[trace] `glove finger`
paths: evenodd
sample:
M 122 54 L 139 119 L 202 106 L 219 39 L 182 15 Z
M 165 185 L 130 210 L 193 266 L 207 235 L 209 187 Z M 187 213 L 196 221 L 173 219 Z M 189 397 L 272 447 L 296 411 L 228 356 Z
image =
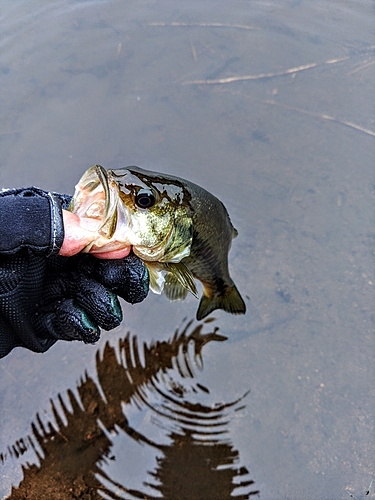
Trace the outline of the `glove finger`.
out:
M 100 327 L 106 330 L 110 330 L 118 326 L 121 322 L 123 317 L 120 303 L 116 295 L 100 283 L 80 273 L 73 273 L 70 277 L 72 281 L 70 285 L 71 296 L 74 297 L 75 303 L 88 313 L 97 323 Z
M 93 258 L 87 259 L 81 261 L 82 270 L 87 274 L 92 276 L 106 287 L 113 291 L 117 295 L 121 297 L 128 302 L 132 304 L 138 303 L 144 300 L 147 296 L 149 288 L 149 276 L 148 271 L 141 259 L 132 253 L 124 259 L 102 260 Z
M 112 329 L 118 326 L 122 320 L 122 312 L 120 304 L 115 294 L 100 283 L 88 277 L 81 273 L 75 272 L 73 273 L 67 273 L 53 274 L 49 276 L 44 288 L 44 305 L 47 306 L 60 300 L 69 298 L 74 299 L 75 303 L 92 317 L 100 327 L 106 330 Z
M 94 343 L 98 341 L 100 337 L 100 329 L 87 312 L 76 305 L 72 299 L 67 299 L 56 304 L 51 310 L 38 314 L 34 321 L 35 328 L 41 337 L 68 340 L 79 340 L 88 343 Z

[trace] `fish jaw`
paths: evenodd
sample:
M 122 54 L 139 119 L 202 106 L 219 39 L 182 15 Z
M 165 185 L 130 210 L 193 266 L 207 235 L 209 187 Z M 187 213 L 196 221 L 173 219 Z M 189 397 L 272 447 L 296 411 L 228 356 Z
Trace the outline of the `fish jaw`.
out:
M 100 251 L 101 247 L 105 246 L 115 233 L 117 225 L 118 213 L 117 209 L 119 197 L 117 187 L 113 182 L 109 182 L 106 170 L 101 165 L 94 165 L 84 173 L 77 185 L 68 210 L 76 214 L 81 218 L 87 218 L 97 220 L 98 224 L 96 231 L 93 231 L 93 241 L 84 248 L 83 253 Z M 120 249 L 119 248 L 107 248 L 106 250 Z
M 81 178 L 75 188 L 75 191 L 69 206 L 68 210 L 76 214 L 80 217 L 84 217 L 96 219 L 100 221 L 104 212 L 106 203 L 105 199 L 103 183 L 103 178 L 98 175 L 98 165 L 95 165 L 87 170 Z
M 119 200 L 117 195 L 116 210 L 108 219 L 106 223 L 102 223 L 100 228 L 97 232 L 93 243 L 88 251 L 95 254 L 112 252 L 116 251 L 120 251 L 132 246 L 134 242 L 134 237 L 129 222 L 129 214 L 127 210 Z M 113 258 L 121 258 L 119 257 L 110 257 Z M 112 190 L 116 190 L 113 186 Z

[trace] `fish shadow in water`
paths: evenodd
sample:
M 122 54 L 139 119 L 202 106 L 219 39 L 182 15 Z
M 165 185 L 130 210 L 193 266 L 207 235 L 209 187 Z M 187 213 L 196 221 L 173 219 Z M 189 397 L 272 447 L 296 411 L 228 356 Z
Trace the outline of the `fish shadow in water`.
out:
M 61 415 L 55 402 L 50 401 L 55 421 L 44 424 L 38 414 L 32 424 L 32 431 L 28 438 L 19 440 L 1 456 L 4 462 L 6 455 L 20 457 L 31 447 L 39 459 L 39 465 L 23 465 L 23 479 L 18 487 L 13 487 L 8 499 L 37 500 L 93 499 L 157 499 L 216 500 L 233 498 L 244 500 L 260 492 L 251 489 L 253 484 L 246 467 L 236 467 L 240 455 L 226 436 L 231 413 L 241 409 L 244 396 L 231 403 L 208 405 L 197 402 L 199 393 L 209 393 L 209 389 L 195 382 L 192 391 L 187 390 L 185 382 L 195 378 L 192 360 L 203 368 L 202 347 L 212 341 L 225 341 L 226 337 L 219 334 L 216 328 L 208 333 L 202 333 L 203 323 L 193 327 L 191 320 L 180 333 L 178 329 L 171 340 L 156 342 L 150 345 L 143 344 L 143 357 L 140 352 L 137 339 L 129 334 L 119 341 L 117 350 L 106 343 L 102 356 L 97 351 L 96 366 L 98 385 L 87 373 L 77 388 L 79 399 L 68 389 L 67 394 L 72 410 L 68 409 L 60 393 L 58 397 Z M 111 437 L 121 431 L 140 444 L 144 444 L 157 453 L 155 470 L 147 472 L 152 480 L 142 482 L 149 492 L 131 489 L 112 479 L 106 471 L 110 466 L 113 444 Z M 131 426 L 126 415 L 126 404 L 139 409 L 147 407 L 167 431 L 167 444 L 156 442 Z M 196 402 L 189 401 L 186 397 L 187 391 L 197 395 Z M 153 403 L 156 395 L 160 403 Z M 122 475 L 126 477 L 126 464 Z

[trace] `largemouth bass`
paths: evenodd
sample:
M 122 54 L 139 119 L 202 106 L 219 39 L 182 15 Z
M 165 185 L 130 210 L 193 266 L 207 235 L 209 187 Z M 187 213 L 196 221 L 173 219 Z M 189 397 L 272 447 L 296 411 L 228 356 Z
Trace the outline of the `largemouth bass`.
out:
M 199 321 L 216 309 L 221 309 L 233 314 L 244 314 L 246 310 L 245 304 L 229 274 L 228 265 L 228 254 L 232 239 L 237 235 L 224 205 L 214 196 L 203 188 L 184 179 L 169 175 L 150 171 L 133 166 L 114 170 L 105 170 L 101 165 L 94 165 L 82 177 L 76 187 L 69 209 L 80 217 L 86 217 L 98 220 L 98 227 L 93 240 L 83 251 L 93 253 L 100 253 L 117 250 L 131 245 L 133 252 L 143 260 L 149 271 L 151 290 L 157 293 L 164 292 L 170 300 L 183 300 L 189 291 L 198 296 L 194 278 L 198 279 L 203 285 L 203 293 L 196 316 Z

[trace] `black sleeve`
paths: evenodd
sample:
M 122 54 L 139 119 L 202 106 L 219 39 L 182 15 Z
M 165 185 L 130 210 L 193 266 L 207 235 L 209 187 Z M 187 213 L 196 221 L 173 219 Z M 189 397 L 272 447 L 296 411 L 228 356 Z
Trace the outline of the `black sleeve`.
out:
M 55 193 L 50 193 L 34 188 L 0 191 L 0 358 L 6 355 L 16 346 L 23 346 L 35 352 L 44 352 L 59 339 L 66 340 L 80 340 L 86 343 L 95 343 L 100 337 L 100 329 L 110 330 L 119 325 L 122 319 L 122 311 L 117 295 L 132 303 L 140 302 L 148 295 L 149 277 L 147 269 L 139 258 L 132 254 L 123 259 L 104 261 L 87 254 L 65 257 L 58 255 L 64 239 L 62 208 L 67 208 L 71 197 Z
M 0 254 L 12 255 L 24 248 L 28 248 L 37 254 L 50 255 L 58 254 L 63 242 L 64 236 L 61 202 L 59 196 L 34 187 L 24 189 L 16 189 L 4 190 L 0 192 Z

